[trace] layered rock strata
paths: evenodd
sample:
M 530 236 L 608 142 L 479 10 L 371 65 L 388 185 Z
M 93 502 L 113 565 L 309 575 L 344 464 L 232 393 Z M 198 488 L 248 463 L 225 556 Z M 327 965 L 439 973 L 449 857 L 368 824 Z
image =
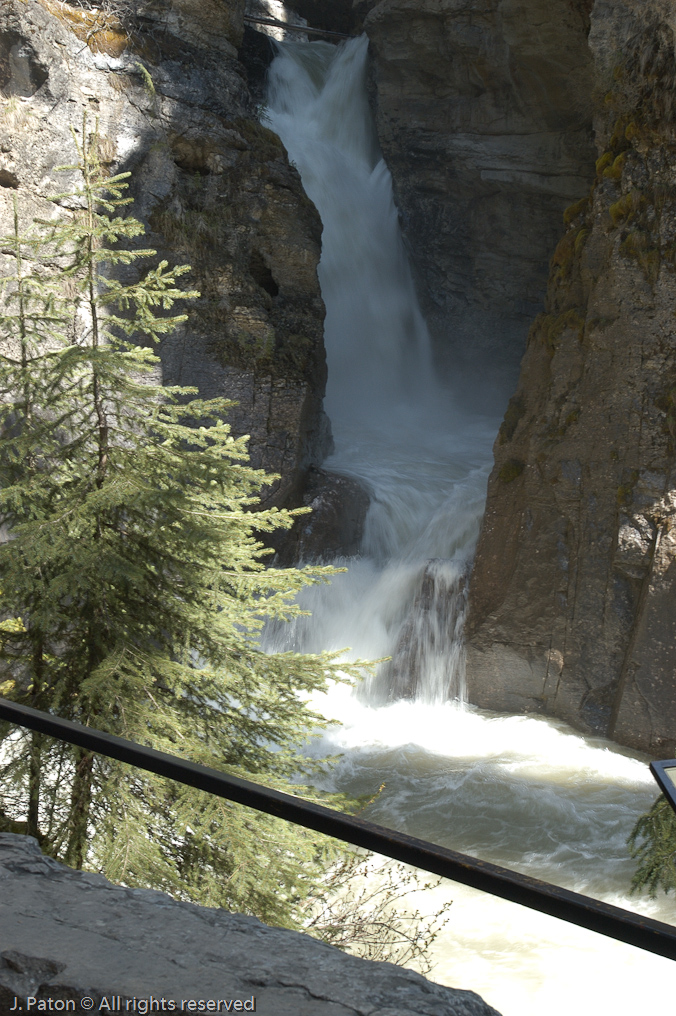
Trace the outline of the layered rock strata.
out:
M 532 327 L 518 385 L 497 438 L 484 524 L 470 588 L 468 688 L 471 701 L 491 708 L 541 712 L 561 717 L 582 729 L 664 757 L 676 754 L 676 330 L 676 127 L 674 102 L 676 24 L 672 5 L 634 0 L 596 0 L 589 42 L 597 76 L 597 177 L 587 197 L 567 210 L 565 231 L 552 260 L 546 308 Z
M 231 418 L 236 434 L 249 433 L 252 463 L 282 477 L 264 493 L 266 503 L 287 504 L 299 501 L 306 471 L 320 462 L 330 445 L 329 427 L 322 410 L 325 371 L 323 307 L 316 274 L 322 226 L 278 137 L 258 123 L 237 52 L 243 33 L 244 0 L 153 0 L 119 5 L 121 13 L 135 7 L 133 24 L 98 10 L 54 0 L 5 0 L 0 9 L 0 231 L 9 232 L 14 196 L 23 222 L 55 214 L 49 197 L 67 189 L 68 178 L 54 168 L 74 160 L 70 129 L 81 132 L 85 111 L 90 129 L 98 122 L 102 152 L 111 172 L 131 170 L 136 215 L 146 222 L 159 258 L 193 265 L 185 285 L 201 290 L 200 299 L 185 306 L 190 318 L 183 329 L 165 340 L 160 351 L 165 382 L 196 386 L 204 397 L 225 396 L 238 401 Z
M 32 1010 L 113 1012 L 186 1011 L 251 1011 L 271 1016 L 500 1016 L 476 994 L 432 983 L 411 971 L 388 964 L 358 959 L 299 933 L 267 927 L 253 918 L 178 902 L 159 892 L 117 887 L 98 875 L 74 871 L 42 855 L 34 839 L 6 833 L 0 837 L 0 1016 L 27 1010 L 30 997 Z

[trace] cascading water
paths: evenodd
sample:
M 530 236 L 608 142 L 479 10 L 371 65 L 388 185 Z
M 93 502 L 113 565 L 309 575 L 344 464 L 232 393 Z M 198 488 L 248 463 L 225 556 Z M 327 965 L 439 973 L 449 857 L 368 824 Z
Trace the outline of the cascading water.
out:
M 282 138 L 324 223 L 323 252 L 319 273 L 327 313 L 325 331 L 329 371 L 326 405 L 333 427 L 337 450 L 326 467 L 358 478 L 372 494 L 360 560 L 351 562 L 349 573 L 326 590 L 309 593 L 312 622 L 285 633 L 288 640 L 300 640 L 306 649 L 351 647 L 353 655 L 369 658 L 394 657 L 364 691 L 370 701 L 408 696 L 440 700 L 459 695 L 462 685 L 462 654 L 449 652 L 463 616 L 465 569 L 478 532 L 495 421 L 457 417 L 450 397 L 433 379 L 428 331 L 419 309 L 399 228 L 389 172 L 380 155 L 366 93 L 367 43 L 364 37 L 339 48 L 323 43 L 286 45 L 270 69 L 268 121 Z M 452 621 L 442 619 L 442 600 Z
M 350 657 L 393 657 L 357 694 L 338 686 L 319 706 L 343 725 L 322 737 L 318 752 L 343 755 L 326 788 L 366 795 L 386 784 L 368 814 L 375 821 L 673 923 L 676 907 L 669 899 L 649 901 L 627 895 L 633 867 L 624 842 L 637 817 L 648 808 L 657 793 L 644 761 L 609 743 L 580 736 L 561 723 L 536 718 L 497 716 L 462 707 L 463 662 L 461 640 L 467 568 L 476 540 L 498 419 L 456 413 L 451 396 L 434 380 L 427 333 L 417 302 L 399 230 L 388 171 L 380 156 L 366 92 L 367 41 L 359 38 L 337 48 L 324 43 L 284 44 L 270 70 L 269 123 L 284 142 L 324 223 L 320 280 L 327 311 L 325 334 L 330 375 L 326 401 L 337 447 L 326 467 L 359 479 L 372 494 L 361 553 L 329 587 L 312 587 L 303 600 L 313 616 L 270 635 L 274 649 L 323 650 L 350 646 Z M 673 964 L 466 888 L 448 885 L 436 891 L 454 898 L 450 923 L 434 945 L 435 979 L 478 991 L 505 1016 L 568 1016 L 571 1010 L 627 1016 L 646 1004 L 673 1004 Z M 428 895 L 415 905 L 435 907 Z

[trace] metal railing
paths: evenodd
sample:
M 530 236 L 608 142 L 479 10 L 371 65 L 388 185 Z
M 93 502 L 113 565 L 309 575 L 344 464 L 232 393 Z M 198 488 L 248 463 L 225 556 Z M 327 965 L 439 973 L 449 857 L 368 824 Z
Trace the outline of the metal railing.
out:
M 674 777 L 676 774 L 676 759 L 664 760 L 654 761 L 650 763 L 650 770 L 667 801 L 676 813 L 676 781 Z
M 52 737 L 269 814 L 496 896 L 667 958 L 676 959 L 676 927 L 622 909 L 491 863 L 486 862 L 295 797 L 141 745 L 31 708 L 0 699 L 0 719 Z

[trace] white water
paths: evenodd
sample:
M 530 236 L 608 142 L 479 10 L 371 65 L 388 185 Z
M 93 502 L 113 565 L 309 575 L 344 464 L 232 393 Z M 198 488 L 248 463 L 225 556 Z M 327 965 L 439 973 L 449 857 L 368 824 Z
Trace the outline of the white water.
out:
M 323 252 L 319 273 L 327 313 L 325 331 L 329 371 L 326 407 L 332 422 L 336 449 L 325 467 L 359 478 L 372 493 L 361 557 L 328 591 L 313 590 L 306 599 L 314 614 L 311 624 L 283 633 L 287 645 L 301 644 L 309 650 L 350 646 L 354 657 L 377 658 L 396 653 L 393 666 L 382 670 L 367 695 L 386 699 L 391 693 L 394 669 L 401 688 L 429 700 L 443 700 L 463 686 L 462 659 L 447 652 L 453 632 L 444 641 L 433 609 L 409 616 L 414 597 L 436 583 L 461 626 L 463 592 L 461 579 L 476 541 L 497 420 L 457 415 L 450 395 L 434 382 L 428 333 L 418 306 L 399 228 L 389 172 L 380 156 L 366 94 L 366 41 L 362 38 L 339 49 L 324 43 L 286 45 L 270 70 L 269 123 L 282 138 L 324 223 Z
M 313 616 L 276 634 L 275 648 L 338 649 L 349 645 L 351 658 L 394 656 L 356 695 L 340 687 L 321 703 L 326 714 L 342 722 L 315 747 L 318 752 L 344 753 L 329 786 L 354 794 L 374 793 L 383 782 L 386 788 L 367 813 L 373 820 L 673 923 L 676 903 L 627 896 L 633 866 L 624 843 L 635 821 L 657 794 L 644 761 L 612 745 L 582 737 L 559 723 L 527 717 L 497 717 L 461 705 L 464 671 L 461 643 L 465 573 L 475 546 L 498 419 L 456 413 L 452 398 L 433 379 L 428 336 L 419 311 L 399 231 L 388 170 L 380 158 L 366 95 L 366 42 L 358 39 L 338 49 L 323 43 L 286 45 L 270 70 L 269 123 L 280 134 L 325 224 L 320 279 L 327 308 L 326 330 L 329 382 L 326 402 L 337 447 L 326 467 L 361 479 L 372 496 L 360 559 L 348 561 L 349 573 L 308 592 L 304 600 Z M 505 1016 L 568 1016 L 572 1012 L 633 1016 L 639 1007 L 674 1008 L 674 964 L 462 887 L 447 884 L 435 892 L 454 898 L 450 922 L 434 947 L 436 980 L 478 991 Z M 429 895 L 415 905 L 434 908 Z

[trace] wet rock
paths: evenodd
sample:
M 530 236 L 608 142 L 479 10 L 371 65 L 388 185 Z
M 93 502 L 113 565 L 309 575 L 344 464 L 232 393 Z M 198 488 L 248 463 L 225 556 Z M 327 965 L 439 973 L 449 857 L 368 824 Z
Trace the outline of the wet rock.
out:
M 158 1010 L 171 1011 L 169 1001 L 175 1002 L 177 1010 L 196 1011 L 201 999 L 206 1012 L 208 1000 L 242 1001 L 236 1009 L 271 1016 L 500 1016 L 475 993 L 438 985 L 405 968 L 358 959 L 300 933 L 265 926 L 253 918 L 178 902 L 159 892 L 114 886 L 101 876 L 72 870 L 42 855 L 33 838 L 0 833 L 0 1016 L 34 998 L 33 1009 L 76 1011 L 143 1011 L 137 1001 L 154 999 Z
M 275 56 L 274 44 L 269 36 L 246 23 L 244 30 L 242 43 L 238 51 L 238 58 L 246 70 L 249 89 L 255 102 L 262 107 L 265 103 L 267 88 L 267 71 Z
M 278 552 L 274 563 L 284 566 L 305 562 L 331 561 L 337 557 L 354 555 L 359 552 L 370 499 L 369 494 L 357 480 L 321 469 L 311 468 L 308 473 L 303 494 L 302 505 L 311 509 L 311 514 L 300 516 L 288 533 L 277 534 L 272 544 Z

